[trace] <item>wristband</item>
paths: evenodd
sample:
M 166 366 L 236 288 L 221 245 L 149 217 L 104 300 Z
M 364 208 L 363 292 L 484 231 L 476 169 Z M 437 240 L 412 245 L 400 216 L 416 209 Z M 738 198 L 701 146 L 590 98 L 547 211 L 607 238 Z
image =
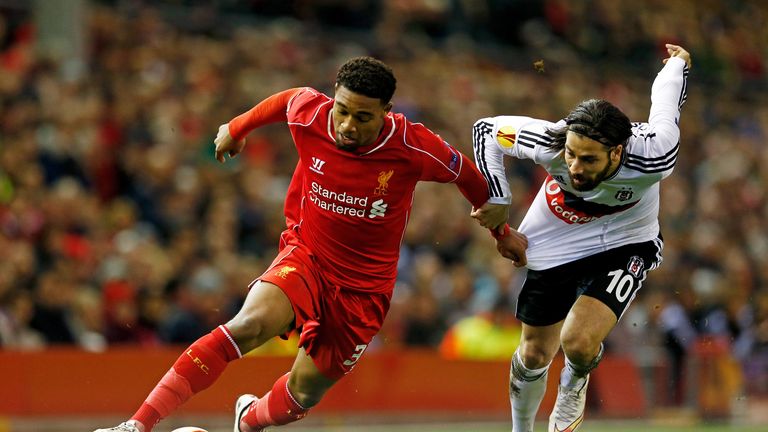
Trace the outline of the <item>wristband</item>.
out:
M 505 223 L 502 233 L 498 233 L 498 229 L 492 229 L 490 230 L 493 237 L 497 240 L 503 239 L 505 237 L 510 234 L 510 229 L 511 229 L 509 225 Z

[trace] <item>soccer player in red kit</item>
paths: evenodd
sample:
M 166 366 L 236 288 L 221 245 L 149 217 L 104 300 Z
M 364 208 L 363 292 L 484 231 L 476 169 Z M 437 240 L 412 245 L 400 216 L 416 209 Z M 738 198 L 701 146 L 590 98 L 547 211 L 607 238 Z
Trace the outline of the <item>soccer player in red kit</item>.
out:
M 229 363 L 276 336 L 298 330 L 300 350 L 290 372 L 280 377 L 265 396 L 242 395 L 236 402 L 234 432 L 252 432 L 302 419 L 336 381 L 352 370 L 380 328 L 388 310 L 395 281 L 399 250 L 411 208 L 417 181 L 455 183 L 474 208 L 482 208 L 489 199 L 488 183 L 470 160 L 421 124 L 409 122 L 403 115 L 390 112 L 396 81 L 391 69 L 383 63 L 367 56 L 346 61 L 337 74 L 334 99 L 311 88 L 296 88 L 277 93 L 221 127 L 215 141 L 217 158 L 221 163 L 243 151 L 245 136 L 253 129 L 272 122 L 286 121 L 300 157 L 284 203 L 287 227 L 280 237 L 280 251 L 270 267 L 251 285 L 243 307 L 233 319 L 190 345 L 172 366 L 131 419 L 114 428 L 99 431 L 149 432 L 154 425 L 194 394 L 210 386 Z M 523 255 L 527 244 L 524 236 L 508 228 L 504 215 L 492 223 L 495 235 L 510 236 Z

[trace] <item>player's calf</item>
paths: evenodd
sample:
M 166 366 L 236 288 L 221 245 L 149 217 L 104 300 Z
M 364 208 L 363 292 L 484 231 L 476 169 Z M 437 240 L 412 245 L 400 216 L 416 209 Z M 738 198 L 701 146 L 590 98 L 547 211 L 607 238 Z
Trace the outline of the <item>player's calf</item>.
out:
M 530 369 L 526 367 L 522 360 L 518 349 L 513 356 L 510 369 L 510 396 L 513 424 L 513 432 L 533 432 L 535 417 L 546 390 L 547 374 L 550 365 L 548 364 L 542 368 L 534 369 Z

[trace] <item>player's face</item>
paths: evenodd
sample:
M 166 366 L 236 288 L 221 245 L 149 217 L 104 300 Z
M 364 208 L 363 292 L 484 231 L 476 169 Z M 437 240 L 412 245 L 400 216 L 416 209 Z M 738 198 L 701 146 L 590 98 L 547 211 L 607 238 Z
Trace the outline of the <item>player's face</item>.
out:
M 335 132 L 336 147 L 346 151 L 351 151 L 358 147 L 372 144 L 377 138 L 383 126 L 385 117 L 391 108 L 391 103 L 383 104 L 380 99 L 368 97 L 350 90 L 343 86 L 337 85 L 335 93 L 333 112 L 333 121 Z
M 568 131 L 566 138 L 564 156 L 568 169 L 572 187 L 579 191 L 588 191 L 593 189 L 605 179 L 614 173 L 621 161 L 622 144 L 615 147 L 608 147 L 599 142 L 587 137 Z

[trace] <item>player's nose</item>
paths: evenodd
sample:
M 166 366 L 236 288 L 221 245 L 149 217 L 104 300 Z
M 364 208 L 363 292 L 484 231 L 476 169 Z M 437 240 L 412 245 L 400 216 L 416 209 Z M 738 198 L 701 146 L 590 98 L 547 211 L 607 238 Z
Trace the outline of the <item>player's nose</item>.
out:
M 578 159 L 573 159 L 568 166 L 569 169 L 572 174 L 582 174 L 584 170 L 583 171 L 583 166 L 579 161 Z
M 356 127 L 355 123 L 351 118 L 347 118 L 342 121 L 339 126 L 339 130 L 342 134 L 346 134 L 355 131 Z

